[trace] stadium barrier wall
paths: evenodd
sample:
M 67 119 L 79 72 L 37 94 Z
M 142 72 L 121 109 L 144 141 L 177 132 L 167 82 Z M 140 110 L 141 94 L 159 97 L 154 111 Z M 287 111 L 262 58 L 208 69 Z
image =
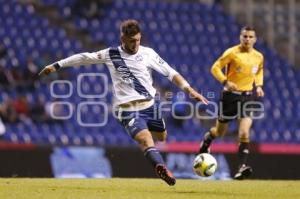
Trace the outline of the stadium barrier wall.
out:
M 149 178 L 155 177 L 155 173 L 138 148 L 134 147 L 125 148 L 123 147 L 110 147 L 106 148 L 94 147 L 59 147 L 55 148 L 39 147 L 31 145 L 6 145 L 0 144 L 0 160 L 1 164 L 0 171 L 0 177 L 55 177 L 62 178 L 66 177 L 77 178 L 86 178 L 95 177 L 99 178 L 120 177 L 126 177 Z M 294 152 L 290 153 L 279 153 L 277 148 L 273 154 L 269 149 L 258 152 L 260 148 L 264 148 L 261 146 L 256 148 L 249 158 L 249 164 L 253 167 L 254 173 L 252 179 L 300 179 L 300 171 L 299 173 L 300 163 L 299 154 Z M 197 178 L 192 171 L 192 161 L 195 156 L 195 148 L 188 149 L 179 143 L 175 148 L 173 145 L 159 147 L 168 166 L 173 172 L 175 176 L 182 178 Z M 232 144 L 225 144 L 221 145 L 215 145 L 212 151 L 218 162 L 219 166 L 217 173 L 211 178 L 220 179 L 228 179 L 233 175 L 237 168 L 237 159 L 236 150 Z M 185 145 L 190 147 L 192 145 Z
M 49 157 L 52 153 L 52 149 L 45 147 L 37 147 L 33 145 L 27 144 L 6 144 L 0 143 L 0 177 L 52 177 L 53 175 Z

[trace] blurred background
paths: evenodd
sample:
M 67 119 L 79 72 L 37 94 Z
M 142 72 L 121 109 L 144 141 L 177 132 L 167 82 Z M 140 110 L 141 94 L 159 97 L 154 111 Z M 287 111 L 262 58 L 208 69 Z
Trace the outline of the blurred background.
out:
M 299 167 L 300 141 L 300 70 L 299 46 L 300 40 L 300 0 L 268 0 L 264 1 L 250 0 L 124 0 L 0 0 L 0 116 L 2 120 L 0 148 L 0 177 L 154 177 L 152 170 L 135 144 L 113 117 L 111 105 L 112 100 L 111 82 L 107 68 L 101 65 L 82 66 L 64 69 L 48 77 L 38 77 L 38 72 L 46 65 L 76 53 L 88 51 L 92 52 L 111 46 L 119 46 L 119 25 L 122 20 L 132 18 L 138 20 L 142 27 L 142 44 L 153 48 L 197 89 L 212 101 L 218 101 L 221 85 L 210 75 L 210 67 L 226 48 L 239 43 L 239 29 L 246 24 L 256 27 L 258 39 L 255 47 L 265 55 L 264 84 L 265 96 L 263 100 L 265 117 L 254 122 L 251 134 L 253 145 L 250 163 L 254 169 L 254 179 L 300 179 Z M 214 123 L 216 119 L 202 120 L 196 117 L 186 120 L 176 120 L 166 111 L 165 116 L 169 135 L 166 143 L 160 143 L 158 147 L 164 152 L 164 157 L 168 165 L 177 177 L 190 178 L 197 178 L 192 171 L 192 161 L 203 135 Z M 233 122 L 227 136 L 216 141 L 211 149 L 221 166 L 213 179 L 230 179 L 236 168 L 237 157 L 236 126 Z M 179 91 L 166 79 L 155 73 L 156 86 L 160 95 L 160 100 L 174 102 L 186 100 L 187 96 L 177 95 Z M 175 110 L 178 115 L 189 115 L 191 110 L 184 106 L 176 106 Z M 206 108 L 200 107 L 196 114 L 206 114 Z M 102 104 L 109 104 L 107 111 Z M 100 75 L 91 74 L 104 74 L 107 79 Z

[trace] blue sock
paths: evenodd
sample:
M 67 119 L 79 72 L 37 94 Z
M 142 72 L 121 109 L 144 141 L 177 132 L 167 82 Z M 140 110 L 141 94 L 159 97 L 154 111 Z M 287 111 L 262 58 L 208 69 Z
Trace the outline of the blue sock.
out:
M 144 155 L 149 161 L 152 165 L 155 168 L 157 164 L 164 164 L 164 161 L 159 151 L 154 147 L 150 147 L 148 148 L 144 151 Z

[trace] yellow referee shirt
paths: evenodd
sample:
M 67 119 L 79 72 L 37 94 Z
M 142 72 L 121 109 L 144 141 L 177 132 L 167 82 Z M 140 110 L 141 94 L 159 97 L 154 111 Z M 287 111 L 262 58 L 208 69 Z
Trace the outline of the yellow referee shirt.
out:
M 216 79 L 222 83 L 226 80 L 230 81 L 236 84 L 239 91 L 252 91 L 254 82 L 256 86 L 263 86 L 263 61 L 264 59 L 262 54 L 253 48 L 249 51 L 242 51 L 240 44 L 235 46 L 230 48 L 226 50 L 223 54 L 213 65 L 211 69 L 212 74 Z M 225 68 L 224 74 L 222 69 Z

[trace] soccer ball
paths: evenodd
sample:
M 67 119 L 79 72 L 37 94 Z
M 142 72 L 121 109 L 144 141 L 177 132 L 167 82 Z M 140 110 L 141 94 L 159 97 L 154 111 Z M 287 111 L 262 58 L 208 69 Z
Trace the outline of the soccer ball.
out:
M 217 162 L 216 160 L 211 154 L 207 153 L 202 153 L 198 155 L 197 155 L 194 160 L 193 165 L 194 172 L 198 175 L 203 177 L 207 177 L 213 175 L 215 172 L 217 168 Z

